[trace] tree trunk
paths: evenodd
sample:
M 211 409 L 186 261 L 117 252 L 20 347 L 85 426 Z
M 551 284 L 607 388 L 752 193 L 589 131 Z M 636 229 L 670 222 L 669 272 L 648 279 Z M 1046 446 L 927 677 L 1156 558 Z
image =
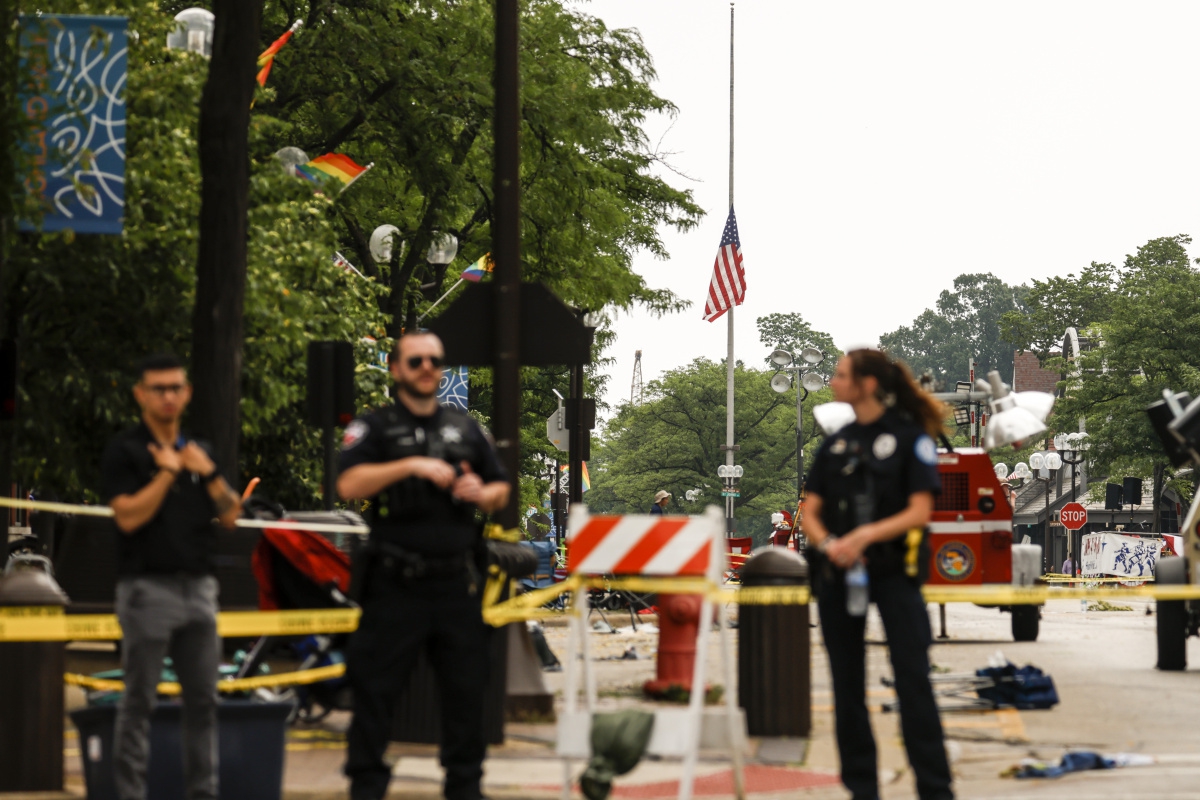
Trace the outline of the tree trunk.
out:
M 202 183 L 196 295 L 193 324 L 192 375 L 195 391 L 191 407 L 190 427 L 211 441 L 221 470 L 234 484 L 238 477 L 239 412 L 243 337 L 243 312 L 246 273 L 249 175 L 248 125 L 254 90 L 263 0 L 215 0 L 213 10 L 215 17 L 213 52 L 200 109 L 199 144 Z

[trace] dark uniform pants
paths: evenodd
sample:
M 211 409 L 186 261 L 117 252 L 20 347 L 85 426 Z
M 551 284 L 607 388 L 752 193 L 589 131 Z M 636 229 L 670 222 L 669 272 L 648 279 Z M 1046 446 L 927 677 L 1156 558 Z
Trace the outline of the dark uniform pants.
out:
M 445 797 L 449 800 L 477 800 L 482 797 L 480 787 L 486 748 L 483 716 L 484 696 L 488 675 L 490 630 L 482 620 L 480 594 L 469 594 L 466 574 L 458 578 L 416 581 L 407 588 L 377 577 L 370 583 L 358 628 L 351 638 L 346 653 L 348 675 L 353 691 L 353 716 L 348 735 L 348 754 L 344 772 L 351 778 L 351 800 L 380 800 L 385 797 L 392 772 L 383 759 L 390 737 L 398 696 L 415 667 L 420 647 L 426 647 L 438 683 L 442 718 L 441 763 L 445 770 Z
M 948 800 L 953 798 L 950 770 L 945 751 L 941 722 L 929 678 L 928 648 L 932 639 L 927 609 L 919 588 L 902 574 L 871 582 L 871 599 L 876 605 L 882 618 L 895 679 L 905 748 L 916 779 L 920 800 Z M 836 735 L 841 762 L 841 779 L 855 800 L 878 800 L 876 747 L 865 701 L 865 617 L 851 617 L 846 611 L 844 582 L 835 578 L 822 587 L 818 606 L 824 642 L 829 658 L 834 692 Z

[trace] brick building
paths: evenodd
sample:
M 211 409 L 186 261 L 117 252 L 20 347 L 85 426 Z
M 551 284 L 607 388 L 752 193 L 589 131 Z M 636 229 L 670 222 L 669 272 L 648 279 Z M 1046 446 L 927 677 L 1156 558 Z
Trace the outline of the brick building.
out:
M 1036 354 L 1028 351 L 1015 351 L 1014 356 L 1012 391 L 1038 391 L 1058 395 L 1057 384 L 1061 378 L 1060 372 L 1042 367 Z M 1051 356 L 1060 356 L 1055 351 Z

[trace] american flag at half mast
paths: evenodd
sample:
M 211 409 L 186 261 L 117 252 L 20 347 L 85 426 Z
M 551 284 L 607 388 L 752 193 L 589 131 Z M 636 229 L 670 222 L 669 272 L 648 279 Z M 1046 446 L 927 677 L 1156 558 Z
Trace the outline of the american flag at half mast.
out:
M 734 209 L 731 205 L 714 264 L 714 269 L 708 293 L 704 316 L 706 321 L 714 321 L 731 308 L 744 302 L 746 285 L 743 267 L 743 260 Z

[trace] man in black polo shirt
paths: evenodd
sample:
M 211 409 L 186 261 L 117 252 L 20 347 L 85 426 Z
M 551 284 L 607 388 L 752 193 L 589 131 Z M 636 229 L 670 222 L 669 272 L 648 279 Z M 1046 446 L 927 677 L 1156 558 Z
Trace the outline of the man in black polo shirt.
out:
M 345 428 L 337 489 L 344 499 L 369 499 L 373 525 L 368 550 L 373 554 L 363 580 L 362 617 L 346 651 L 348 674 L 354 693 L 353 719 L 348 734 L 347 774 L 351 779 L 351 800 L 382 800 L 392 773 L 384 758 L 398 695 L 415 665 L 420 647 L 426 647 L 438 682 L 442 716 L 441 763 L 445 770 L 444 796 L 449 800 L 481 800 L 480 784 L 486 748 L 483 723 L 483 698 L 488 668 L 488 630 L 481 617 L 483 565 L 478 556 L 481 540 L 476 511 L 493 512 L 506 505 L 510 489 L 494 446 L 478 424 L 464 412 L 439 405 L 436 394 L 442 374 L 443 352 L 441 341 L 431 333 L 411 333 L 400 338 L 390 371 L 397 384 L 397 403 L 357 419 Z
M 118 800 L 145 800 L 149 724 L 165 655 L 169 655 L 182 688 L 185 797 L 189 800 L 217 799 L 216 687 L 220 647 L 216 626 L 218 588 L 211 557 L 215 541 L 213 518 L 232 528 L 240 512 L 240 500 L 221 475 L 205 445 L 185 437 L 179 422 L 192 394 L 183 365 L 176 356 L 164 354 L 144 360 L 133 392 L 142 412 L 142 422 L 111 440 L 102 459 L 104 498 L 113 509 L 120 536 L 116 609 L 123 633 L 122 663 L 126 688 L 118 707 L 114 751 Z

